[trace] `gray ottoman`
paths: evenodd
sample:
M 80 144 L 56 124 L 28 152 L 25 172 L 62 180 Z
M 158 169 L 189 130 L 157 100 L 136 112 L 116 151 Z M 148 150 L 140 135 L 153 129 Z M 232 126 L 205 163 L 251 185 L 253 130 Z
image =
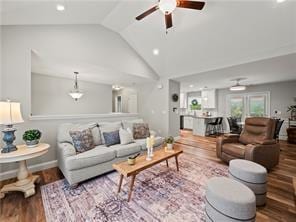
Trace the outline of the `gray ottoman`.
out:
M 267 170 L 262 166 L 256 163 L 246 160 L 238 159 L 234 159 L 236 160 L 231 160 L 229 164 L 229 177 L 240 182 L 245 185 L 249 187 L 254 193 L 256 197 L 256 204 L 257 206 L 261 206 L 265 205 L 266 201 L 266 195 L 267 189 L 266 185 L 267 179 Z
M 220 222 L 225 221 L 234 222 L 241 221 L 248 222 L 255 221 L 256 213 L 256 202 L 254 193 L 246 186 L 234 180 L 228 178 L 222 177 L 215 177 L 208 180 L 207 184 L 206 195 L 206 221 L 215 221 Z

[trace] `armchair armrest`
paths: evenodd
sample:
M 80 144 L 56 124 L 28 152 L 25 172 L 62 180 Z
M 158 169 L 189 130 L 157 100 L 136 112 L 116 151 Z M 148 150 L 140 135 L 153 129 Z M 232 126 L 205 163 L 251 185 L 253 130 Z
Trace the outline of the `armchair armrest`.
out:
M 256 140 L 255 144 L 263 145 L 267 145 L 276 144 L 276 140 L 262 140 L 264 141 L 259 141 L 257 142 Z
M 58 147 L 60 158 L 62 157 L 66 158 L 64 157 L 68 157 L 71 156 L 76 155 L 76 151 L 73 145 L 69 143 L 65 143 L 67 142 L 63 143 L 58 143 Z
M 221 158 L 222 156 L 222 148 L 223 144 L 228 143 L 238 143 L 239 141 L 239 135 L 233 134 L 230 134 L 226 135 L 218 137 L 217 141 L 216 142 L 216 153 L 217 157 Z
M 260 164 L 264 166 L 268 169 L 270 169 L 277 165 L 279 161 L 280 145 L 277 143 L 272 143 L 270 144 L 250 144 L 246 145 L 245 152 L 245 159 L 248 160 L 253 161 Z

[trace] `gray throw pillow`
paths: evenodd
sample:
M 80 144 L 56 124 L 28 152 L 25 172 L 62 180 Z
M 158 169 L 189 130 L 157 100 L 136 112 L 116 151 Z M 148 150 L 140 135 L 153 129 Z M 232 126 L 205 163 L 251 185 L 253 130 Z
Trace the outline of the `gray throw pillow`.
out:
M 103 132 L 104 142 L 105 140 L 105 145 L 108 147 L 116 144 L 120 144 L 120 141 L 119 130 L 115 130 L 117 131 L 107 132 Z
M 134 123 L 133 126 L 133 135 L 134 139 L 143 139 L 149 137 L 150 135 L 149 127 L 147 123 Z
M 78 131 L 70 131 L 69 133 L 73 141 L 73 145 L 77 152 L 80 153 L 87 151 L 94 148 L 95 147 L 93 139 L 93 137 L 91 129 L 84 129 L 86 130 Z

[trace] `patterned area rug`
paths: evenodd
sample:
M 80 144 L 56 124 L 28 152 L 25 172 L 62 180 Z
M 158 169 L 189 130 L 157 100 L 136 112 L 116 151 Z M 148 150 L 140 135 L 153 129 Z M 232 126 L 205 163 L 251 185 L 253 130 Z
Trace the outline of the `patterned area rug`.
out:
M 88 181 L 81 184 L 75 189 L 71 189 L 65 180 L 60 180 L 50 184 L 45 185 L 41 187 L 42 196 L 46 217 L 48 222 L 65 221 L 71 221 L 76 222 L 83 221 L 87 222 L 100 221 L 116 221 L 120 222 L 151 221 L 168 221 L 172 222 L 189 221 L 205 221 L 205 215 L 204 211 L 205 203 L 204 198 L 206 181 L 210 178 L 216 176 L 228 176 L 227 170 L 227 166 L 221 165 L 211 161 L 202 160 L 188 154 L 181 154 L 179 163 L 181 171 L 177 172 L 173 158 L 169 162 L 171 167 L 167 168 L 165 162 L 144 171 L 137 175 L 132 199 L 128 204 L 127 199 L 129 180 L 124 180 L 122 190 L 118 196 L 117 189 L 119 178 L 118 172 L 113 172 L 108 174 Z

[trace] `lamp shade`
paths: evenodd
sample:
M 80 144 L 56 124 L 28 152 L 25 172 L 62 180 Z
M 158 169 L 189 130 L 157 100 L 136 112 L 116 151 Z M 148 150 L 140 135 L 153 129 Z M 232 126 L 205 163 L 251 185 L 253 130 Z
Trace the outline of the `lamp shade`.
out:
M 5 125 L 11 125 L 24 122 L 21 112 L 20 103 L 7 101 L 8 102 L 0 102 L 0 124 Z

